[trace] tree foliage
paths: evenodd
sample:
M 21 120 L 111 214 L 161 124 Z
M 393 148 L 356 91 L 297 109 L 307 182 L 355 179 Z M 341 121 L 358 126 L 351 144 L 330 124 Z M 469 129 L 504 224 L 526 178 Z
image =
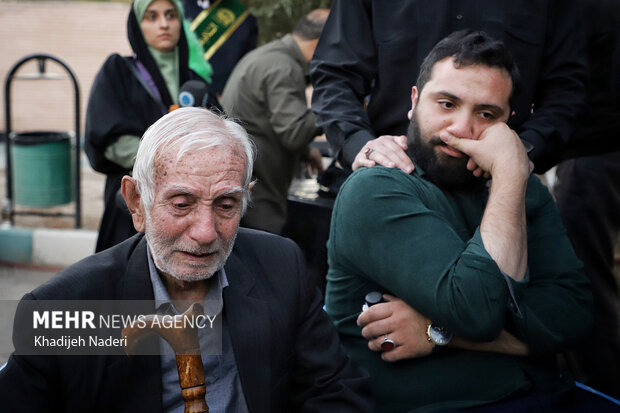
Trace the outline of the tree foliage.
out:
M 259 44 L 263 44 L 276 38 L 280 38 L 285 34 L 290 32 L 297 21 L 304 15 L 310 11 L 317 8 L 329 8 L 331 4 L 331 0 L 240 0 L 257 19 L 259 28 Z M 55 0 L 58 1 L 75 1 L 108 2 L 131 3 L 132 0 Z M 48 0 L 29 0 L 32 1 L 50 1 Z
M 297 21 L 307 13 L 312 10 L 318 8 L 329 8 L 332 0 L 242 0 L 243 3 L 257 19 L 259 28 L 259 45 L 280 37 L 290 32 Z

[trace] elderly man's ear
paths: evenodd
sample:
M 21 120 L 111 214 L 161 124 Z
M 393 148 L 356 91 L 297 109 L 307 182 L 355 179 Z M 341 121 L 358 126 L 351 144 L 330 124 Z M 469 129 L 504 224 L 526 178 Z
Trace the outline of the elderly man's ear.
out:
M 129 176 L 122 177 L 121 190 L 122 195 L 132 216 L 133 223 L 137 232 L 144 232 L 145 228 L 145 216 L 143 207 L 141 203 L 141 198 L 137 187 L 137 183 L 135 179 Z

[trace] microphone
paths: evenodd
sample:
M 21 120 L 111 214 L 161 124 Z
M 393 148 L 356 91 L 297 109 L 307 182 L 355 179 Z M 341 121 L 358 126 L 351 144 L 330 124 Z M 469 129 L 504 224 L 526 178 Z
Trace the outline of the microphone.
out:
M 178 103 L 180 107 L 206 107 L 209 97 L 207 84 L 205 82 L 198 80 L 188 80 L 180 88 L 178 96 Z

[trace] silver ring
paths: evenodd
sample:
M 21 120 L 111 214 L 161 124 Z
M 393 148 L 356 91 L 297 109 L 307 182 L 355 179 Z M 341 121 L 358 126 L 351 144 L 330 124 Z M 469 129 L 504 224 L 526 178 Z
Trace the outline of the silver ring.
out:
M 370 156 L 374 151 L 375 150 L 369 147 L 366 147 L 363 152 L 367 160 L 370 160 Z
M 382 351 L 388 351 L 393 350 L 396 346 L 395 342 L 393 340 L 389 339 L 387 334 L 386 333 L 381 344 L 381 346 L 380 346 Z

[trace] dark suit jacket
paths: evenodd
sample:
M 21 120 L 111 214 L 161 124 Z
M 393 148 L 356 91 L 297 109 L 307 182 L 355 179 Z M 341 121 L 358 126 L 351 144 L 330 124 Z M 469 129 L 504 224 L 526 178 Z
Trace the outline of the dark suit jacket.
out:
M 230 333 L 241 383 L 250 412 L 318 411 L 333 412 L 357 412 L 370 410 L 365 377 L 344 355 L 333 326 L 322 309 L 322 302 L 318 289 L 305 278 L 303 255 L 292 241 L 262 232 L 240 229 L 234 248 L 225 266 L 229 286 L 224 289 L 224 318 Z M 20 356 L 12 355 L 5 369 L 0 372 L 0 410 L 14 412 L 54 411 L 81 412 L 157 412 L 162 410 L 161 398 L 162 388 L 159 356 Z M 29 300 L 111 300 L 153 300 L 153 291 L 149 277 L 145 238 L 139 234 L 117 246 L 87 258 L 66 269 L 53 279 L 25 296 Z

